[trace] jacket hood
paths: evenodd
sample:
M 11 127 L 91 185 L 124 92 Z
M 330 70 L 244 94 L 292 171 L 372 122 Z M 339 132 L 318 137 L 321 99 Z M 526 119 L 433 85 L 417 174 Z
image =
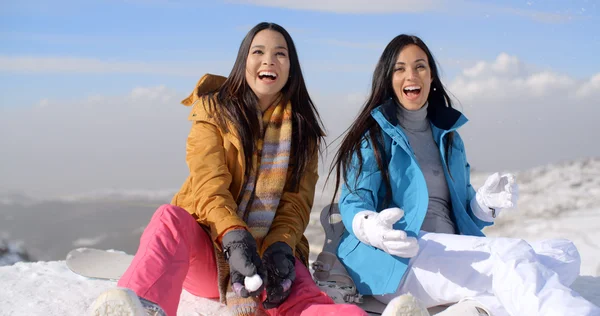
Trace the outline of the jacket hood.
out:
M 200 96 L 204 94 L 217 91 L 223 84 L 228 78 L 223 76 L 207 73 L 200 78 L 195 87 L 188 97 L 182 100 L 181 103 L 186 106 L 190 106 L 200 99 L 199 95 Z

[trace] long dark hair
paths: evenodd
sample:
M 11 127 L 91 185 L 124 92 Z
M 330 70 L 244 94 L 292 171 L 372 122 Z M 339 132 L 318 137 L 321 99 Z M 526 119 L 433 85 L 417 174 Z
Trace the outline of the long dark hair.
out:
M 407 45 L 416 45 L 426 53 L 431 71 L 432 79 L 431 87 L 428 97 L 428 113 L 434 112 L 437 107 L 452 107 L 452 101 L 441 83 L 436 62 L 427 46 L 419 37 L 415 36 L 402 34 L 394 38 L 385 48 L 377 64 L 373 74 L 371 92 L 356 120 L 351 125 L 342 141 L 340 146 L 333 159 L 328 178 L 335 169 L 336 181 L 332 203 L 334 202 L 340 185 L 341 178 L 343 177 L 344 182 L 348 182 L 348 168 L 356 167 L 351 163 L 355 154 L 358 160 L 358 168 L 357 177 L 361 173 L 363 158 L 360 151 L 361 142 L 366 138 L 371 144 L 379 168 L 382 173 L 384 183 L 387 189 L 383 205 L 387 205 L 391 199 L 391 188 L 387 163 L 383 154 L 384 145 L 381 128 L 370 114 L 372 110 L 391 98 L 399 105 L 398 99 L 394 92 L 392 84 L 393 70 L 399 54 Z M 453 133 L 448 133 L 445 150 L 448 154 L 452 141 Z
M 271 30 L 280 33 L 284 38 L 287 44 L 290 63 L 289 77 L 286 84 L 282 89 L 281 103 L 292 102 L 292 137 L 290 166 L 292 170 L 291 183 L 293 190 L 297 188 L 302 175 L 311 159 L 319 149 L 324 136 L 321 119 L 308 93 L 302 73 L 295 45 L 289 33 L 280 25 L 273 23 L 262 22 L 253 27 L 246 35 L 242 41 L 233 67 L 227 79 L 218 91 L 203 96 L 208 102 L 210 109 L 219 113 L 215 117 L 221 129 L 228 131 L 228 123 L 232 124 L 240 138 L 245 155 L 245 176 L 247 180 L 252 168 L 252 154 L 255 150 L 256 143 L 261 135 L 258 113 L 259 109 L 258 98 L 247 83 L 245 75 L 246 69 L 246 63 L 252 41 L 258 32 L 265 30 Z

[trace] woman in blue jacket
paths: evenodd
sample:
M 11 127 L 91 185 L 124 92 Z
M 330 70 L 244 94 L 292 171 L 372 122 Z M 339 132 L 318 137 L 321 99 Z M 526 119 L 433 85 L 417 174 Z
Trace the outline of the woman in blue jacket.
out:
M 390 42 L 381 56 L 374 72 L 371 92 L 365 105 L 343 140 L 334 161 L 337 176 L 336 192 L 343 178 L 339 207 L 346 230 L 339 245 L 337 254 L 353 279 L 360 293 L 373 295 L 383 303 L 409 292 L 426 307 L 451 303 L 473 298 L 473 305 L 496 315 L 600 315 L 600 309 L 582 298 L 568 287 L 579 274 L 580 258 L 575 246 L 568 240 L 552 240 L 531 244 L 519 239 L 485 237 L 481 229 L 492 224 L 502 209 L 515 206 L 518 194 L 514 175 L 493 173 L 477 192 L 471 185 L 469 165 L 466 158 L 464 144 L 456 130 L 467 122 L 466 118 L 452 107 L 452 103 L 440 80 L 435 61 L 427 46 L 417 36 L 399 35 Z

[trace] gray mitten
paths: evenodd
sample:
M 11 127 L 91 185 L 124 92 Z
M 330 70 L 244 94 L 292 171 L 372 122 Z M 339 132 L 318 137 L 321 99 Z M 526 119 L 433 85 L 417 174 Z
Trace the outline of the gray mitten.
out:
M 293 256 L 293 252 L 290 246 L 283 242 L 275 242 L 266 249 L 263 255 L 263 262 L 267 272 L 267 278 L 266 291 L 267 297 L 263 304 L 264 309 L 269 309 L 277 307 L 286 300 L 290 293 L 292 284 L 295 279 L 295 257 Z
M 245 298 L 251 296 L 259 296 L 264 288 L 264 284 L 257 289 L 249 291 L 245 286 L 245 277 L 252 277 L 257 274 L 263 280 L 263 284 L 266 277 L 266 272 L 259 255 L 258 255 L 256 242 L 252 235 L 247 231 L 243 229 L 235 229 L 226 233 L 222 239 L 223 250 L 230 267 L 230 277 L 233 291 L 238 295 Z

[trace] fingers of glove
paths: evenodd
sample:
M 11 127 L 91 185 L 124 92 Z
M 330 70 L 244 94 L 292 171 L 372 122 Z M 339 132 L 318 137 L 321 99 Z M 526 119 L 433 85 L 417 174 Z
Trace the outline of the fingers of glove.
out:
M 388 251 L 387 252 L 393 255 L 401 257 L 408 258 L 414 257 L 418 253 L 419 249 L 418 241 L 413 237 L 408 237 L 406 241 L 398 242 L 392 242 L 388 243 L 388 242 L 384 243 Z
M 501 208 L 509 208 L 513 206 L 512 200 L 513 198 L 513 194 L 509 192 L 505 191 L 501 191 L 497 193 L 490 193 L 485 197 L 484 201 L 487 207 L 496 209 Z
M 269 271 L 275 274 L 278 278 L 282 279 L 287 278 L 294 272 L 294 262 L 291 262 L 290 258 L 288 258 L 285 254 L 281 253 L 275 253 L 269 263 L 270 267 Z
M 257 273 L 257 264 L 260 264 L 260 259 L 256 260 L 255 258 L 258 258 L 258 254 L 252 254 L 252 251 L 245 249 L 236 249 L 231 252 L 230 257 L 228 261 L 231 268 L 244 276 L 251 276 Z
M 402 209 L 398 208 L 389 208 L 381 211 L 378 218 L 380 222 L 386 225 L 390 226 L 397 222 L 404 216 L 404 212 Z
M 403 249 L 405 250 L 392 251 L 388 252 L 392 255 L 394 255 L 403 258 L 410 258 L 415 257 L 418 253 L 419 250 L 418 247 L 414 247 L 416 248 Z
M 499 196 L 497 208 L 509 208 L 513 207 L 513 194 L 509 192 L 504 191 L 499 194 Z
M 418 248 L 418 245 L 417 240 L 411 237 L 404 241 L 385 241 L 384 244 L 387 249 L 393 251 L 400 251 L 413 248 Z
M 291 288 L 292 284 L 292 280 L 288 279 L 285 279 L 280 285 L 283 292 L 289 292 L 289 291 Z
M 485 182 L 483 186 L 483 187 L 488 189 L 489 190 L 493 190 L 498 184 L 500 180 L 500 178 L 499 173 L 496 172 L 488 177 Z
M 238 272 L 234 270 L 230 270 L 230 278 L 232 286 L 232 290 L 239 296 L 245 298 L 250 296 L 249 292 L 247 290 L 244 286 L 244 276 Z
M 273 284 L 272 281 L 267 287 L 267 292 L 266 290 L 267 297 L 263 304 L 263 308 L 268 309 L 275 308 L 285 301 L 285 300 L 289 295 L 292 285 L 292 281 L 288 279 L 284 279 L 282 282 Z
M 401 241 L 406 240 L 407 236 L 406 232 L 402 230 L 398 230 L 390 229 L 385 232 L 382 234 L 384 241 Z
M 244 278 L 246 277 L 234 269 L 230 268 L 230 280 L 232 284 L 237 283 L 244 284 Z
M 237 295 L 241 297 L 246 298 L 250 296 L 257 297 L 262 294 L 262 290 L 263 291 L 265 287 L 264 282 L 263 283 L 259 288 L 253 291 L 248 291 L 248 289 L 242 284 L 244 283 L 237 282 L 233 282 L 232 280 L 232 288 L 233 292 Z
M 257 297 L 261 295 L 265 287 L 264 282 L 257 290 L 253 291 L 247 291 L 247 290 L 244 286 L 244 290 L 248 293 L 246 297 L 250 296 Z M 243 295 L 242 297 L 244 297 Z
M 250 295 L 246 288 L 241 284 L 237 282 L 232 284 L 232 289 L 234 293 L 239 296 L 245 298 L 249 297 Z
M 516 178 L 513 174 L 509 173 L 504 173 L 506 174 L 502 174 L 500 178 L 501 178 L 502 183 L 508 184 L 512 185 L 512 184 L 516 183 Z
M 505 191 L 511 193 L 510 200 L 512 205 L 511 207 L 517 206 L 516 205 L 516 203 L 518 199 L 519 194 L 519 190 L 518 185 L 515 178 L 512 174 L 507 174 L 503 176 L 506 176 L 507 182 L 504 188 Z

